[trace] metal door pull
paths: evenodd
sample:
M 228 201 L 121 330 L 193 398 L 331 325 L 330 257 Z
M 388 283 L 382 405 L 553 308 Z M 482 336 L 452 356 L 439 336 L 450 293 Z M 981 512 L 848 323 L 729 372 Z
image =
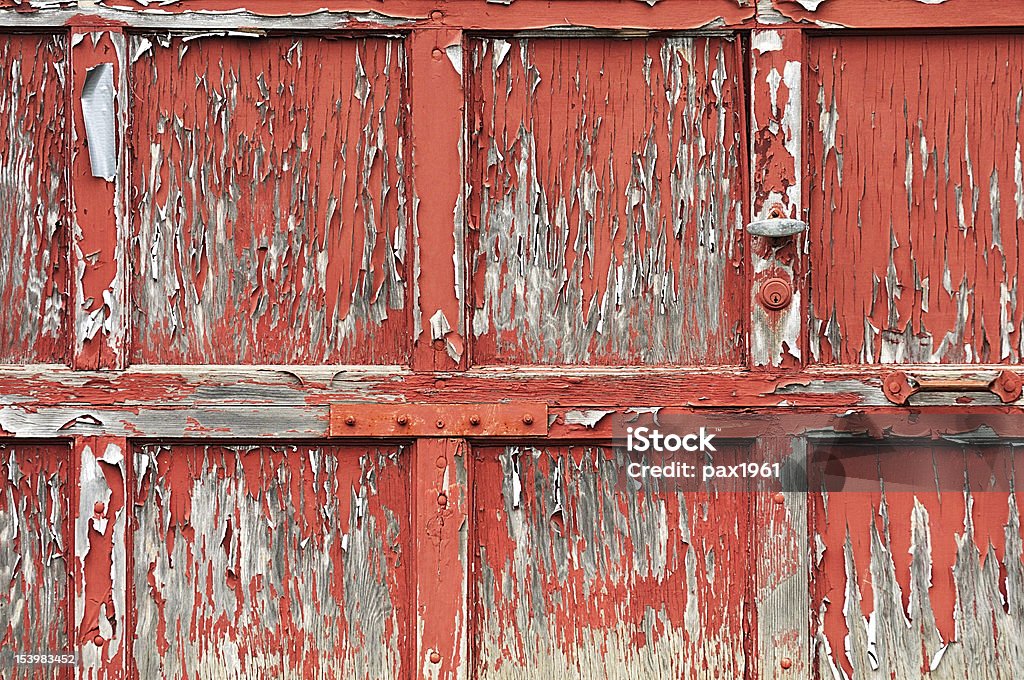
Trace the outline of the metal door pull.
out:
M 770 219 L 759 220 L 751 222 L 747 225 L 747 229 L 750 234 L 757 236 L 772 238 L 781 238 L 793 236 L 807 230 L 808 225 L 804 222 L 799 220 L 783 218 L 768 218 Z

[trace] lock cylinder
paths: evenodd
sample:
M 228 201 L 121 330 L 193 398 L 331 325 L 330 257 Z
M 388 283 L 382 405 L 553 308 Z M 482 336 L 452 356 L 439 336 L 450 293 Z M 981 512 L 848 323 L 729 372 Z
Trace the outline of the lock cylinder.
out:
M 775 311 L 786 308 L 790 303 L 792 299 L 792 285 L 788 280 L 780 277 L 773 277 L 766 280 L 762 283 L 758 292 L 758 298 L 763 307 Z

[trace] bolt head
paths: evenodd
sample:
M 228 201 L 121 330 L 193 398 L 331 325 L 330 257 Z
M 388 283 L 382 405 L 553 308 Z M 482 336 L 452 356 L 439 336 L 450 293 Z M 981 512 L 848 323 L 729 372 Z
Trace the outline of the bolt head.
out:
M 409 423 L 409 418 L 406 414 L 402 414 L 397 416 L 396 420 L 399 425 L 404 426 Z
M 481 421 L 479 416 L 475 414 L 474 414 L 469 417 L 469 421 L 471 425 L 475 426 L 479 425 Z
M 355 425 L 356 423 L 356 419 L 354 415 L 348 415 L 345 419 L 345 424 L 350 427 Z
M 522 422 L 527 425 L 531 425 L 534 421 L 533 416 L 530 414 L 526 414 L 522 416 Z
M 436 428 L 441 429 L 443 429 L 445 425 L 444 421 L 440 419 L 438 419 L 435 424 Z
M 429 657 L 431 663 L 436 664 L 441 661 L 441 655 L 436 651 L 431 651 Z

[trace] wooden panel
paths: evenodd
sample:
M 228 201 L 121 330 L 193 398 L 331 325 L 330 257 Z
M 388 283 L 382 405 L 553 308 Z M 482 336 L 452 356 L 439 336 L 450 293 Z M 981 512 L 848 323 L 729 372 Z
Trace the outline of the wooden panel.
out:
M 68 271 L 66 258 L 69 226 L 67 171 L 67 87 L 67 43 L 63 36 L 5 35 L 0 40 L 0 67 L 4 84 L 0 91 L 0 298 L 3 302 L 3 312 L 0 316 L 0 363 L 58 363 L 67 360 L 66 332 Z
M 402 135 L 404 123 L 404 52 L 399 42 L 385 39 L 331 40 L 321 38 L 191 39 L 136 36 L 132 41 L 133 69 L 133 128 L 135 203 L 134 361 L 162 363 L 406 363 L 408 358 L 406 259 L 408 220 Z
M 408 638 L 409 496 L 403 450 L 393 447 L 175 445 L 142 447 L 136 451 L 136 528 L 134 534 L 134 660 L 138 678 L 297 677 L 396 678 L 402 675 Z
M 1016 3 L 1003 0 L 828 0 L 769 0 L 758 3 L 757 13 L 759 22 L 776 25 L 789 22 L 809 27 L 815 25 L 831 28 L 948 28 L 1020 26 L 1024 17 Z
M 818 619 L 816 642 L 817 667 L 821 678 L 921 677 L 923 668 L 933 680 L 993 680 L 1024 675 L 1024 650 L 1020 643 L 1024 629 L 1024 569 L 1019 510 L 1020 494 L 1008 492 L 1024 470 L 1019 455 L 1008 445 L 909 444 L 887 443 L 867 446 L 852 445 L 821 447 L 814 454 L 823 464 L 828 492 L 812 495 L 814 607 Z M 969 493 L 964 490 L 965 476 L 971 480 Z
M 68 8 L 67 12 L 19 12 L 23 23 L 75 16 L 99 15 L 134 25 L 186 28 L 252 28 L 284 25 L 292 30 L 331 30 L 355 28 L 393 30 L 397 27 L 458 26 L 474 29 L 510 31 L 531 28 L 575 26 L 614 29 L 648 26 L 659 29 L 688 29 L 739 24 L 753 17 L 756 9 L 746 0 L 536 0 L 503 0 L 499 3 L 486 0 L 452 0 L 442 3 L 431 0 L 249 0 L 163 0 L 158 6 L 151 0 L 105 0 L 101 6 L 84 5 L 74 0 L 33 0 L 39 6 Z M 0 8 L 23 8 L 25 0 L 0 0 Z M 0 22 L 6 17 L 0 11 Z
M 472 45 L 471 203 L 474 358 L 477 363 L 659 364 L 742 364 L 742 333 L 746 307 L 742 296 L 728 293 L 742 284 L 741 231 L 743 224 L 743 103 L 740 49 L 736 40 L 709 38 L 478 40 Z
M 833 37 L 810 40 L 810 63 L 814 64 L 808 97 L 817 103 L 810 105 L 811 349 L 813 359 L 828 363 L 975 362 L 1019 362 L 1022 356 L 1024 305 L 1018 304 L 1018 284 L 1024 252 L 1024 180 L 1021 173 L 1023 131 L 1021 115 L 1024 98 L 1024 37 L 1017 35 L 962 35 L 958 36 Z
M 69 618 L 71 610 L 70 565 L 70 458 L 65 444 L 0 444 L 0 546 L 0 581 L 3 585 L 0 595 L 0 663 L 5 678 L 41 677 L 39 666 L 7 666 L 13 662 L 10 653 L 76 653 L 69 641 Z
M 751 629 L 753 573 L 748 543 L 750 494 L 739 492 L 712 494 L 658 486 L 659 480 L 647 479 L 639 492 L 625 485 L 625 452 L 598 447 L 512 447 L 480 449 L 475 473 L 478 565 L 476 572 L 476 670 L 478 678 L 708 678 L 710 668 L 721 678 L 746 678 L 749 650 L 757 648 Z M 716 464 L 743 452 L 719 445 Z

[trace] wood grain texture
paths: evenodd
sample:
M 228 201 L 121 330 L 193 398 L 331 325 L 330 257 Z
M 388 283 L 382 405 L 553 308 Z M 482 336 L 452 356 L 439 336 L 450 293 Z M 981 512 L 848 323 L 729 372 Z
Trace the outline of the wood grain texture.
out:
M 810 171 L 811 277 L 810 342 L 813 361 L 849 363 L 927 363 L 1020 362 L 1022 355 L 1024 308 L 1019 302 L 1019 284 L 1024 258 L 1024 179 L 1021 168 L 1024 139 L 1024 37 L 1015 35 L 879 37 L 845 36 L 810 40 L 810 62 L 815 64 L 809 85 Z
M 194 39 L 135 36 L 132 41 L 134 183 L 137 196 L 134 206 L 133 361 L 145 363 L 407 363 L 408 358 L 407 281 L 406 266 L 408 211 L 403 150 L 404 102 L 404 53 L 400 42 L 381 38 L 331 40 L 326 38 Z
M 678 492 L 649 478 L 640 489 L 626 487 L 623 471 L 626 460 L 621 450 L 586 446 L 513 446 L 478 450 L 475 476 L 477 556 L 475 617 L 476 678 L 674 678 L 745 677 L 755 641 L 748 598 L 753 579 L 742 565 L 749 564 L 749 497 L 747 493 Z M 716 461 L 743 456 L 741 447 L 719 452 Z
M 728 292 L 742 282 L 741 238 L 743 223 L 742 70 L 738 41 L 726 38 L 655 38 L 626 40 L 574 39 L 477 40 L 472 43 L 471 188 L 472 322 L 475 364 L 742 364 L 742 335 L 744 302 Z
M 71 507 L 70 463 L 67 446 L 62 444 L 3 443 L 0 447 L 0 551 L 0 645 L 5 678 L 40 678 L 39 667 L 15 666 L 9 654 L 39 652 L 74 653 L 75 649 L 70 640 L 71 590 L 70 568 L 71 534 L 70 529 Z
M 3 302 L 3 312 L 0 316 L 0 363 L 60 363 L 67 360 L 68 272 L 67 250 L 70 225 L 68 197 L 68 95 L 67 42 L 65 36 L 9 35 L 0 36 L 0 67 L 4 84 L 0 91 L 0 298 Z
M 199 445 L 143 446 L 135 454 L 134 621 L 133 661 L 139 678 L 303 678 L 308 677 L 403 678 L 408 634 L 409 503 L 404 453 L 400 447 L 289 446 L 265 444 L 248 446 Z

